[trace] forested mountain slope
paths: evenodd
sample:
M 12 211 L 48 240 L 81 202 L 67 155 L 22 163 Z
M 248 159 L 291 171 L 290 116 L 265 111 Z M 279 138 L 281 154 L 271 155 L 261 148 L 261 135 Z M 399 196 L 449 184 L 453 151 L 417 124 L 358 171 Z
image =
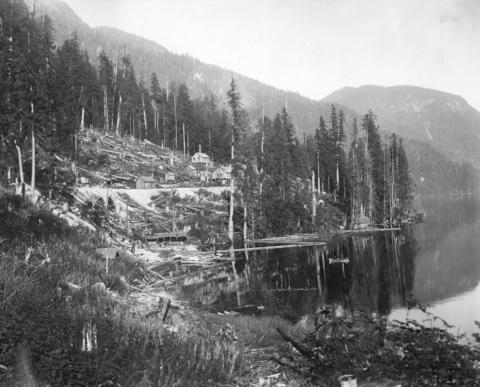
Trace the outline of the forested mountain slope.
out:
M 162 46 L 154 42 L 111 27 L 98 27 L 92 28 L 82 21 L 68 5 L 60 0 L 38 0 L 39 12 L 47 12 L 53 20 L 53 24 L 56 31 L 56 40 L 59 45 L 75 31 L 80 41 L 89 54 L 91 60 L 97 64 L 99 54 L 103 49 L 110 58 L 121 57 L 126 49 L 131 58 L 139 79 L 143 79 L 148 84 L 151 73 L 155 72 L 162 87 L 166 87 L 167 82 L 186 83 L 192 98 L 202 98 L 212 93 L 223 103 L 232 76 L 235 77 L 245 107 L 253 119 L 260 118 L 263 110 L 267 116 L 273 117 L 286 104 L 297 130 L 298 138 L 302 139 L 305 133 L 311 133 L 318 124 L 320 114 L 328 117 L 330 106 L 329 102 L 316 101 L 305 97 L 297 93 L 277 89 L 258 81 L 215 65 L 204 63 L 188 55 L 180 55 L 172 53 Z M 344 111 L 348 124 L 354 114 L 344 107 L 339 107 Z

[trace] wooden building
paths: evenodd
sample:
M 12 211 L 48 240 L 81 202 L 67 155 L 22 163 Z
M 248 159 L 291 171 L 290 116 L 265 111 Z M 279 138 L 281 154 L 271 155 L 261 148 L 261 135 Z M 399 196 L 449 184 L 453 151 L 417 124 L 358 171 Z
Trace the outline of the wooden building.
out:
M 201 144 L 199 147 L 199 151 L 195 153 L 192 157 L 192 163 L 199 163 L 205 165 L 209 165 L 211 162 L 210 157 L 206 154 L 201 152 Z
M 164 177 L 165 183 L 174 183 L 176 179 L 175 178 L 175 173 L 170 171 L 165 173 L 165 179 Z
M 212 173 L 212 179 L 215 183 L 219 184 L 226 185 L 230 184 L 232 170 L 231 166 L 218 166 Z
M 149 176 L 140 176 L 136 181 L 136 188 L 139 189 L 149 189 L 156 188 L 156 181 L 153 177 Z

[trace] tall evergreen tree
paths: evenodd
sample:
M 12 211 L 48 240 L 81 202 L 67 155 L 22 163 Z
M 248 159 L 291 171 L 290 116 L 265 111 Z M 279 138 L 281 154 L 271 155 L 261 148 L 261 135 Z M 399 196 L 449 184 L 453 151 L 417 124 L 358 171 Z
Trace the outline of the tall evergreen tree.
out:
M 376 119 L 372 111 L 369 111 L 363 118 L 362 128 L 366 134 L 366 146 L 368 151 L 367 166 L 367 172 L 369 192 L 369 216 L 377 223 L 382 223 L 385 215 L 384 212 L 385 187 L 384 174 L 384 153 L 378 127 L 376 124 Z

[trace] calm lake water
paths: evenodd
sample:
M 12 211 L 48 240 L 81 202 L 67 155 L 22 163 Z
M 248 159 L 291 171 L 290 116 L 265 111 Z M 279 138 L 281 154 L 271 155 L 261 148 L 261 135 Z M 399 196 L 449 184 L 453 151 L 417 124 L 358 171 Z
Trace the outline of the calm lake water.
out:
M 230 263 L 206 270 L 190 267 L 183 280 L 177 283 L 174 289 L 179 296 L 188 298 L 194 303 L 215 312 L 224 311 L 251 311 L 260 305 L 261 313 L 278 315 L 295 321 L 318 310 L 324 304 L 334 304 L 341 311 L 361 309 L 389 316 L 393 319 L 414 318 L 427 324 L 442 325 L 439 320 L 426 320 L 428 316 L 419 310 L 407 308 L 416 301 L 429 306 L 428 311 L 456 326 L 451 330 L 470 333 L 477 332 L 474 321 L 480 319 L 480 204 L 474 197 L 461 199 L 423 200 L 422 205 L 427 215 L 424 224 L 407 228 L 401 232 L 377 233 L 373 235 L 352 236 L 333 241 L 326 247 L 311 247 L 255 252 L 250 254 L 248 263 L 243 259 L 236 264 L 241 276 L 236 280 Z M 349 258 L 349 263 L 330 263 L 330 258 Z

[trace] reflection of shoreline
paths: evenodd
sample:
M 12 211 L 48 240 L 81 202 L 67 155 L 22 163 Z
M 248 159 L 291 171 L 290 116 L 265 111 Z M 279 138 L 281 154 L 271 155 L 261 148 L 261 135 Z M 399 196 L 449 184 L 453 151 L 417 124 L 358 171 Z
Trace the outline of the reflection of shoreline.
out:
M 471 334 L 480 331 L 475 324 L 475 320 L 480 321 L 480 282 L 473 288 L 463 293 L 438 302 L 427 308 L 428 312 L 445 320 L 449 324 L 454 326 L 447 330 L 454 335 L 465 332 Z M 404 320 L 408 318 L 421 322 L 425 319 L 426 315 L 418 309 L 394 308 L 389 316 L 389 320 Z M 445 329 L 447 327 L 439 320 L 428 320 L 426 325 Z
M 480 222 L 472 224 L 463 224 L 445 232 L 445 236 L 440 243 L 429 245 L 427 240 L 416 258 L 416 278 L 414 287 L 415 295 L 422 303 L 435 303 L 465 292 L 475 287 L 480 277 L 480 243 L 477 230 L 480 226 Z

